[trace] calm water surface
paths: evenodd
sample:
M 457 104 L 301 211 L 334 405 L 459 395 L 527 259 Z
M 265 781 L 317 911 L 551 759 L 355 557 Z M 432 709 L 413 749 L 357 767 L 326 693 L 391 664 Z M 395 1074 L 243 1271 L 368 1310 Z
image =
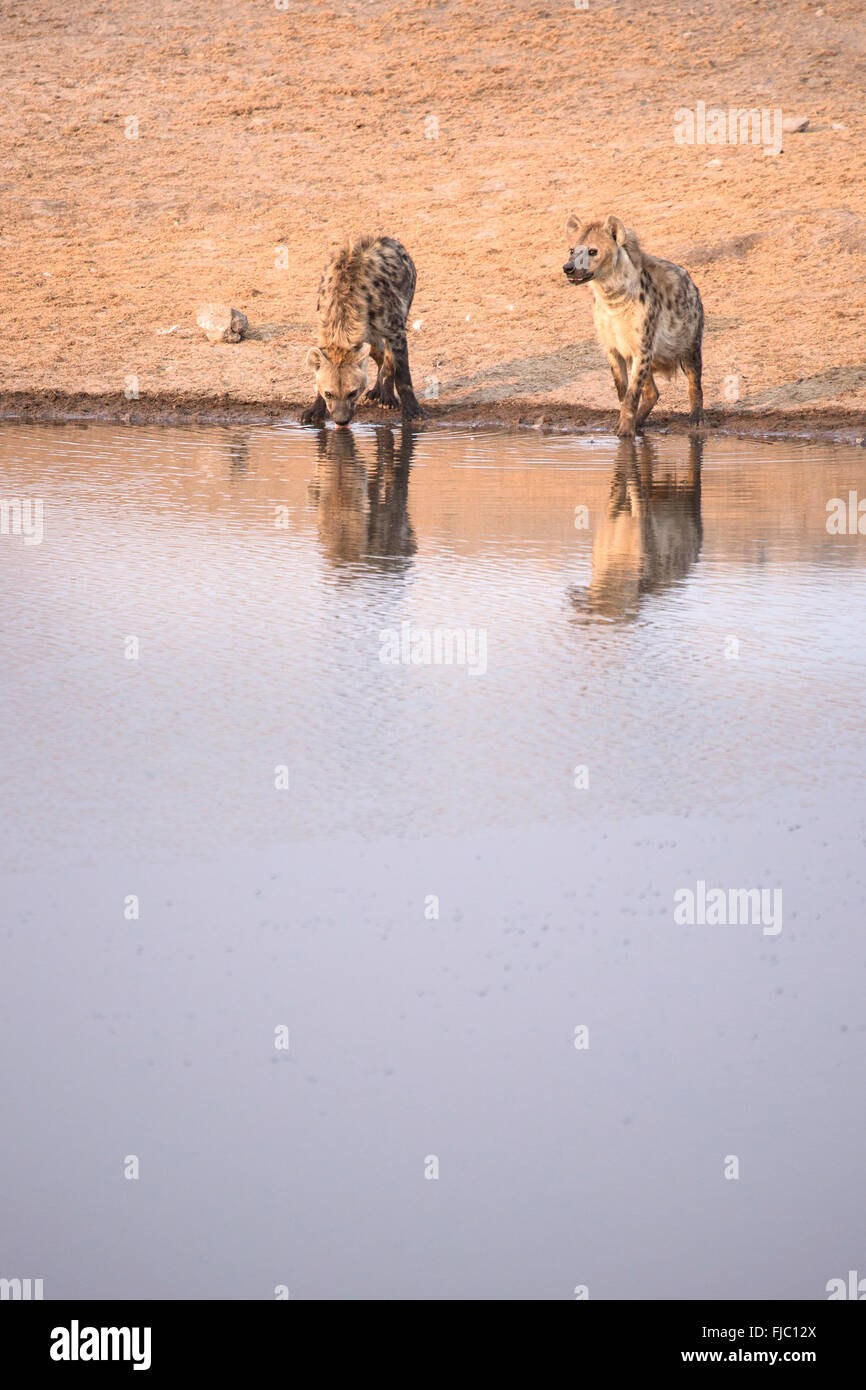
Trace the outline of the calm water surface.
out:
M 43 1277 L 46 1297 L 272 1298 L 279 1284 L 294 1298 L 569 1298 L 584 1284 L 591 1298 L 824 1297 L 827 1280 L 864 1266 L 864 897 L 866 536 L 827 534 L 827 502 L 866 488 L 863 450 L 661 436 L 636 449 L 617 441 L 363 426 L 342 433 L 279 427 L 193 429 L 4 425 L 0 431 L 0 499 L 41 502 L 42 541 L 26 544 L 9 511 L 0 540 L 2 587 L 2 1083 L 7 1119 L 0 1168 L 2 1277 Z M 679 921 L 674 895 L 711 888 L 780 890 L 778 923 Z

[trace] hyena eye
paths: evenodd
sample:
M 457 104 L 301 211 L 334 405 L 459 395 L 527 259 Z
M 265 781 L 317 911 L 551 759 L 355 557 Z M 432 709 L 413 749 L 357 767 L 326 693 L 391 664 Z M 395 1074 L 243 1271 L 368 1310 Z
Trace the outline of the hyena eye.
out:
M 591 258 L 597 256 L 598 252 L 596 248 L 588 248 L 588 254 Z
M 324 400 L 329 401 L 333 399 L 333 394 L 328 391 L 324 391 Z

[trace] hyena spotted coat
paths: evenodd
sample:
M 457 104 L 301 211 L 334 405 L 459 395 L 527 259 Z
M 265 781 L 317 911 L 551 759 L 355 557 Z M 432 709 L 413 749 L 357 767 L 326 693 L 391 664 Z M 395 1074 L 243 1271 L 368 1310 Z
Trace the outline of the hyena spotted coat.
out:
M 318 345 L 307 354 L 307 364 L 316 372 L 316 401 L 301 417 L 303 423 L 321 423 L 328 412 L 338 426 L 350 424 L 357 404 L 367 385 L 367 358 L 371 355 L 379 370 L 376 382 L 365 398 L 387 407 L 401 407 L 404 420 L 425 414 L 414 393 L 409 367 L 406 325 L 416 286 L 416 268 L 404 246 L 394 238 L 365 236 L 347 242 L 334 253 L 322 274 L 317 301 Z
M 635 234 L 612 214 L 602 221 L 585 221 L 572 214 L 566 225 L 567 234 L 575 239 L 563 271 L 572 284 L 591 283 L 595 299 L 594 318 L 598 336 L 611 368 L 620 404 L 617 435 L 630 438 L 641 428 L 659 397 L 653 373 L 671 376 L 680 366 L 688 379 L 691 424 L 698 425 L 703 421 L 702 360 L 703 308 L 699 291 L 687 271 L 676 264 L 655 257 L 642 250 Z

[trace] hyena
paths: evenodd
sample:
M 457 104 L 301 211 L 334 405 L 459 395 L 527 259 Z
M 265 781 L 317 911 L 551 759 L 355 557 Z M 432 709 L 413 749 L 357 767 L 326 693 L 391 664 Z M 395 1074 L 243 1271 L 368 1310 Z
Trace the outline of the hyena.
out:
M 315 371 L 317 393 L 315 403 L 301 417 L 303 423 L 321 423 L 328 412 L 338 426 L 350 424 L 356 406 L 367 385 L 367 358 L 371 355 L 379 370 L 376 382 L 365 398 L 390 408 L 401 407 L 404 420 L 424 416 L 413 389 L 409 367 L 406 325 L 417 281 L 414 263 L 402 243 L 390 237 L 363 236 L 347 242 L 335 252 L 322 274 L 316 307 L 319 321 L 318 344 L 307 354 L 307 364 Z
M 670 376 L 681 366 L 688 380 L 691 424 L 698 425 L 703 421 L 702 368 L 703 308 L 699 291 L 685 268 L 650 255 L 640 248 L 636 235 L 612 214 L 603 221 L 585 221 L 572 214 L 567 221 L 566 232 L 575 240 L 563 269 L 567 278 L 574 284 L 591 283 L 595 298 L 594 313 L 596 329 L 613 375 L 620 405 L 617 435 L 632 438 L 645 422 L 659 397 L 653 373 Z

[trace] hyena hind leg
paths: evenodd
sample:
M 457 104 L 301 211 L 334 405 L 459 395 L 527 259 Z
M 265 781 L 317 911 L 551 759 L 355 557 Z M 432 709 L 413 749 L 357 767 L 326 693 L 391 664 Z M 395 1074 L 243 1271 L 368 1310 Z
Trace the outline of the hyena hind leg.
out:
M 659 393 L 651 370 L 643 388 L 635 422 L 635 429 L 639 431 L 650 414 L 659 398 Z
M 699 425 L 704 422 L 702 380 L 702 352 L 699 344 L 690 357 L 683 362 L 683 369 L 687 378 L 689 394 L 690 416 L 690 424 Z
M 418 401 L 413 388 L 409 366 L 407 341 L 404 334 L 391 345 L 395 367 L 395 380 L 400 399 L 404 421 L 414 418 L 425 418 L 426 412 Z

